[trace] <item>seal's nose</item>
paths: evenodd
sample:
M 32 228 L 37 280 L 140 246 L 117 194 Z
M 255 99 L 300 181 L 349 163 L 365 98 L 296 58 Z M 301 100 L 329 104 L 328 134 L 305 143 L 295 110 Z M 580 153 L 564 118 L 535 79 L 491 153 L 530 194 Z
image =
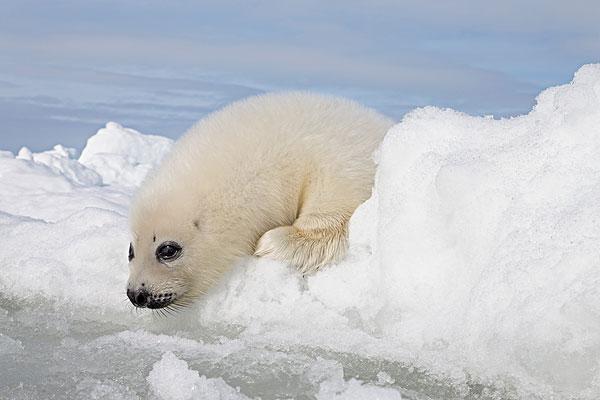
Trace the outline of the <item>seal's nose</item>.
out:
M 147 303 L 148 303 L 149 295 L 147 291 L 143 289 L 142 289 L 135 291 L 131 289 L 127 289 L 127 295 L 134 306 L 139 307 L 146 307 Z

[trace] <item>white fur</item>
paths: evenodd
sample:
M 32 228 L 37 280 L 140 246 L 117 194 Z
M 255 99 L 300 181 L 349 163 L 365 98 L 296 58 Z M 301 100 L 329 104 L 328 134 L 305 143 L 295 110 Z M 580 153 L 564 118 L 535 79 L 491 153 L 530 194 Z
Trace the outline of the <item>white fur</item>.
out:
M 200 121 L 181 138 L 159 168 L 147 178 L 137 194 L 131 209 L 131 224 L 135 257 L 131 264 L 130 286 L 135 287 L 144 281 L 150 291 L 177 293 L 177 298 L 191 299 L 204 292 L 241 256 L 253 254 L 278 259 L 296 266 L 303 273 L 313 272 L 325 264 L 339 260 L 346 252 L 347 223 L 355 208 L 370 196 L 375 167 L 371 156 L 393 121 L 348 100 L 306 93 L 293 92 L 258 96 L 234 103 Z M 182 257 L 168 265 L 158 263 L 154 256 L 156 247 L 167 239 L 183 245 Z

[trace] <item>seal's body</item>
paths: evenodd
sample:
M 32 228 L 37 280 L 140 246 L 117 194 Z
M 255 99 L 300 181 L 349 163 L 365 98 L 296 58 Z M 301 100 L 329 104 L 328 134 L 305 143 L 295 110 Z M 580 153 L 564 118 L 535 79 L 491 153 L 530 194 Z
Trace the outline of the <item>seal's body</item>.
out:
M 130 276 L 128 293 L 135 305 L 153 308 L 186 303 L 206 291 L 241 256 L 254 254 L 279 260 L 295 266 L 303 273 L 314 272 L 327 263 L 338 261 L 346 252 L 348 221 L 356 207 L 370 196 L 375 168 L 372 155 L 393 121 L 348 100 L 305 93 L 264 94 L 234 103 L 198 122 L 176 144 L 157 170 L 148 176 L 136 195 L 131 210 L 132 243 L 130 247 Z

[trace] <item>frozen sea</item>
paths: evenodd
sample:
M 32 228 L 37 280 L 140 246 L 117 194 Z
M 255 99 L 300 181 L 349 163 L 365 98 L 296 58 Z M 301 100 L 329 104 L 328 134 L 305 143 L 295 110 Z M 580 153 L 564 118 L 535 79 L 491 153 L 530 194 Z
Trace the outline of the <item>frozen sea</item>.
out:
M 81 154 L 59 145 L 38 154 L 23 148 L 18 154 L 0 153 L 0 399 L 595 399 L 600 398 L 600 65 L 584 65 L 568 84 L 543 90 L 530 114 L 506 119 L 470 116 L 453 110 L 429 107 L 413 110 L 389 131 L 375 158 L 379 165 L 372 197 L 357 209 L 351 221 L 349 257 L 306 279 L 284 264 L 250 258 L 237 265 L 213 291 L 193 307 L 173 315 L 134 309 L 125 295 L 129 237 L 127 217 L 129 200 L 137 187 L 173 144 L 165 137 L 146 135 L 112 122 L 91 137 Z

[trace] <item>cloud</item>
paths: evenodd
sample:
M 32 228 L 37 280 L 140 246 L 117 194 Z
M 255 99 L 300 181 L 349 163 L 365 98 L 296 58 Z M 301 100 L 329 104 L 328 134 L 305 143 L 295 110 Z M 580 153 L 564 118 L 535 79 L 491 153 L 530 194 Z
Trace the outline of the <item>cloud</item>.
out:
M 156 133 L 173 137 L 178 137 L 197 120 L 213 110 L 241 97 L 259 93 L 259 89 L 231 83 L 204 82 L 199 80 L 178 78 L 164 78 L 75 68 L 41 67 L 32 66 L 19 72 L 20 85 L 15 90 L 0 92 L 0 148 L 16 151 L 24 144 L 35 150 L 41 150 L 58 143 L 79 148 L 85 143 L 85 139 L 111 119 L 147 133 Z M 40 91 L 56 95 L 37 95 Z
M 19 86 L 11 82 L 1 81 L 0 79 L 0 88 L 15 88 Z
M 429 104 L 451 107 L 471 113 L 509 115 L 527 111 L 540 88 L 567 81 L 582 63 L 600 61 L 600 9 L 594 1 L 508 1 L 492 3 L 461 0 L 450 2 L 405 0 L 348 0 L 287 2 L 274 1 L 223 1 L 153 0 L 118 2 L 114 0 L 41 2 L 0 2 L 0 79 L 14 86 L 2 85 L 0 94 L 24 106 L 18 98 L 55 97 L 71 115 L 52 113 L 52 119 L 96 120 L 112 113 L 171 136 L 178 127 L 163 117 L 189 119 L 197 106 L 200 114 L 233 100 L 266 90 L 308 89 L 346 95 L 376 107 L 397 118 L 412 107 Z
M 215 71 L 231 76 L 245 75 L 259 81 L 269 82 L 271 86 L 300 85 L 304 84 L 335 87 L 346 85 L 392 90 L 422 91 L 426 93 L 433 90 L 445 96 L 459 86 L 461 92 L 466 94 L 478 91 L 486 92 L 491 89 L 523 87 L 524 83 L 516 81 L 505 74 L 448 61 L 436 62 L 435 57 L 425 55 L 413 56 L 391 52 L 382 58 L 358 57 L 352 54 L 331 53 L 309 46 L 256 44 L 249 43 L 213 45 L 178 40 L 160 39 L 149 42 L 143 38 L 102 36 L 88 37 L 52 36 L 43 41 L 5 38 L 0 40 L 0 47 L 10 51 L 26 48 L 41 57 L 55 56 L 67 61 L 76 56 L 96 65 L 111 64 L 115 59 L 126 63 L 137 62 L 157 68 L 167 60 L 170 65 L 177 67 L 192 65 L 202 70 Z M 86 75 L 86 79 L 113 81 L 118 84 L 125 76 L 98 70 L 98 77 Z M 187 80 L 168 79 L 168 85 L 187 86 L 196 84 Z M 56 68 L 48 67 L 47 71 L 34 71 L 48 77 L 56 73 Z M 68 76 L 73 80 L 81 80 L 80 71 L 75 70 Z M 138 78 L 139 84 L 148 84 L 142 78 Z M 152 78 L 154 86 L 159 83 L 159 79 Z M 21 73 L 30 74 L 28 68 Z

